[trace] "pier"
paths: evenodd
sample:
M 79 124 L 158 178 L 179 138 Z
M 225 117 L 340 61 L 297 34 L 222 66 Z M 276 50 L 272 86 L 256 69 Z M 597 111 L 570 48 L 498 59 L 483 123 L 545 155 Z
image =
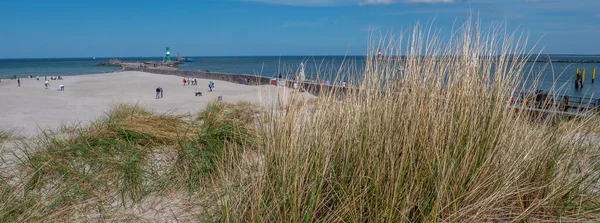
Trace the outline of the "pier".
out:
M 600 98 L 584 97 L 580 97 L 565 95 L 549 94 L 543 91 L 539 91 L 537 92 L 521 92 L 515 95 L 511 100 L 512 104 L 524 105 L 530 108 L 548 110 L 556 110 L 566 112 L 575 112 L 579 113 L 593 110 L 596 111 L 600 110 Z
M 182 64 L 184 62 L 177 62 L 179 61 L 171 62 L 173 61 L 165 62 L 124 62 L 120 60 L 112 59 L 105 62 L 103 62 L 96 65 L 97 66 L 98 66 L 121 67 L 123 71 L 126 68 L 124 67 L 131 68 L 156 69 L 157 70 L 178 70 L 178 65 Z

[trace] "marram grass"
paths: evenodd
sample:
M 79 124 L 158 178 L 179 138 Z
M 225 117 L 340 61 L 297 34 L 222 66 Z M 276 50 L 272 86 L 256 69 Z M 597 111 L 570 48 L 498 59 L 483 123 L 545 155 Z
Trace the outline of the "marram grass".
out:
M 522 90 L 519 86 L 530 74 L 525 65 L 529 55 L 522 50 L 526 41 L 497 27 L 479 32 L 466 23 L 451 39 L 439 39 L 435 30 L 427 34 L 418 26 L 408 39 L 391 39 L 388 47 L 380 46 L 387 55 L 407 55 L 405 60 L 390 56 L 379 60 L 373 55 L 368 57 L 365 71 L 356 74 L 364 77 L 358 92 L 341 97 L 334 91 L 309 104 L 292 103 L 283 115 L 275 113 L 263 120 L 262 144 L 259 151 L 264 157 L 264 171 L 253 178 L 240 180 L 241 188 L 231 188 L 232 195 L 225 198 L 222 219 L 234 222 L 483 222 L 526 221 L 600 221 L 598 185 L 598 146 L 579 144 L 581 137 L 569 137 L 575 133 L 586 134 L 583 127 L 590 122 L 583 120 L 565 130 L 543 120 L 533 121 L 523 109 L 514 109 L 509 106 L 510 98 L 515 92 Z
M 87 127 L 79 128 L 65 128 L 67 132 L 60 134 L 45 134 L 37 141 L 23 144 L 21 153 L 18 157 L 21 165 L 18 176 L 11 176 L 14 170 L 0 168 L 0 222 L 59 222 L 109 220 L 118 221 L 136 221 L 134 216 L 128 216 L 121 213 L 139 209 L 140 205 L 155 202 L 174 203 L 186 208 L 186 202 L 193 203 L 199 199 L 196 194 L 202 194 L 207 188 L 211 188 L 210 177 L 218 162 L 226 155 L 228 160 L 235 156 L 233 148 L 239 148 L 242 144 L 250 148 L 253 141 L 248 133 L 249 123 L 230 118 L 232 114 L 239 114 L 240 107 L 253 108 L 248 104 L 232 105 L 214 102 L 208 105 L 210 109 L 202 113 L 205 117 L 199 122 L 185 122 L 181 117 L 167 114 L 154 114 L 137 105 L 116 104 L 107 114 L 105 118 L 97 120 Z M 168 194 L 179 193 L 189 195 L 188 201 L 171 201 Z M 154 213 L 160 216 L 167 216 L 171 219 L 184 219 L 172 213 Z M 200 202 L 200 209 L 214 205 L 208 202 Z M 206 213 L 190 213 L 190 215 L 200 217 Z

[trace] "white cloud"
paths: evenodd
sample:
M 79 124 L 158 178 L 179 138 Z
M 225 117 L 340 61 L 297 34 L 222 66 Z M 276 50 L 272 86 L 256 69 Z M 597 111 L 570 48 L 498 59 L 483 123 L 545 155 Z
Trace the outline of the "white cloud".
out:
M 409 3 L 425 3 L 429 4 L 438 3 L 453 3 L 458 2 L 455 0 L 404 0 L 404 2 Z
M 244 0 L 242 1 L 247 1 L 264 3 L 281 5 L 298 6 L 329 6 L 344 5 L 348 5 L 357 4 L 357 0 Z
M 369 5 L 382 5 L 398 3 L 402 2 L 405 3 L 426 3 L 430 4 L 439 3 L 449 3 L 462 2 L 466 0 L 241 0 L 243 1 L 247 1 L 264 3 L 273 4 L 295 6 L 328 6 L 351 5 L 358 5 L 362 6 Z
M 397 2 L 394 0 L 366 0 L 359 2 L 359 5 L 363 6 L 364 5 L 372 5 L 387 4 L 391 4 Z

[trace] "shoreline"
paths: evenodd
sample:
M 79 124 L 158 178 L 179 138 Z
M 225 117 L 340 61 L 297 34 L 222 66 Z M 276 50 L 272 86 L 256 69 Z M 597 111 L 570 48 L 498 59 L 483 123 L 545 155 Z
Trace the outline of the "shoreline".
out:
M 208 103 L 221 97 L 223 101 L 232 103 L 245 102 L 256 104 L 265 104 L 283 95 L 285 97 L 292 93 L 292 89 L 270 85 L 242 85 L 215 79 L 205 79 L 197 78 L 198 85 L 183 85 L 181 77 L 175 76 L 133 71 L 118 72 L 101 74 L 79 75 L 63 77 L 63 80 L 49 80 L 50 88 L 44 89 L 44 79 L 21 79 L 21 87 L 17 86 L 17 80 L 1 81 L 0 87 L 4 92 L 1 102 L 0 130 L 13 131 L 18 135 L 33 136 L 38 134 L 43 130 L 55 130 L 64 125 L 70 126 L 81 124 L 85 125 L 98 118 L 102 117 L 114 104 L 121 103 L 141 105 L 151 111 L 159 113 L 172 113 L 182 115 L 194 115 L 205 108 Z M 155 99 L 155 89 L 160 86 L 164 89 L 164 97 L 160 99 Z M 207 84 L 212 80 L 215 84 L 215 92 L 208 92 Z M 57 91 L 59 85 L 65 85 L 65 91 Z M 203 96 L 195 96 L 196 91 L 202 92 Z M 313 97 L 307 93 L 303 93 L 302 97 Z

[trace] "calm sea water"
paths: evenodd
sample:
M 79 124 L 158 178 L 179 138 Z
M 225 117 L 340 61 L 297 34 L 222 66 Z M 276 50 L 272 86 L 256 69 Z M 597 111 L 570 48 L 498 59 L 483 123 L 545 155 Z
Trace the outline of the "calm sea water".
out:
M 307 76 L 312 77 L 319 76 L 320 79 L 329 79 L 338 74 L 351 73 L 351 70 L 360 70 L 365 59 L 361 56 L 318 56 L 314 57 L 304 56 L 258 56 L 254 57 L 193 57 L 195 62 L 187 63 L 180 65 L 180 70 L 208 70 L 215 72 L 245 74 L 254 74 L 264 76 L 276 77 L 280 75 L 291 78 L 291 74 L 295 71 L 301 62 L 305 62 Z M 5 79 L 14 75 L 19 77 L 34 76 L 60 76 L 91 74 L 117 71 L 119 67 L 100 67 L 96 64 L 109 60 L 106 58 L 71 58 L 64 59 L 0 59 L 0 78 Z M 550 65 L 540 62 L 531 65 L 534 71 L 542 70 L 545 65 L 545 70 L 540 83 L 540 89 L 549 89 L 553 83 L 564 84 L 561 93 L 577 96 L 587 96 L 600 97 L 600 77 L 597 84 L 591 84 L 591 69 L 597 67 L 600 76 L 600 63 L 554 63 Z M 550 55 L 551 60 L 590 61 L 600 61 L 600 55 Z M 586 78 L 583 90 L 575 90 L 573 80 L 576 67 L 586 69 Z M 125 61 L 138 62 L 163 60 L 159 57 L 141 57 L 137 58 L 116 58 Z

